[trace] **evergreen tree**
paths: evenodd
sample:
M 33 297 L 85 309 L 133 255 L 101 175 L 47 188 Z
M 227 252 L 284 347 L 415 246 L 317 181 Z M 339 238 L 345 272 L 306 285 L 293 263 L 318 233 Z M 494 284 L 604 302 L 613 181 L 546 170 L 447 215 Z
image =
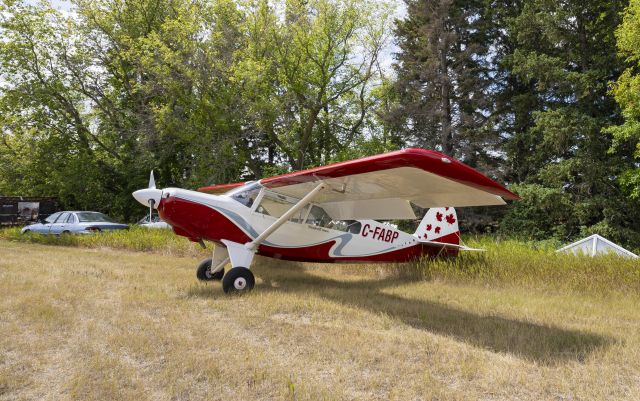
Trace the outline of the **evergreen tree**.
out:
M 525 3 L 521 13 L 513 20 L 509 29 L 515 36 L 516 49 L 506 58 L 511 72 L 526 84 L 534 86 L 537 107 L 533 113 L 533 126 L 511 138 L 508 157 L 519 167 L 519 174 L 526 182 L 561 191 L 568 195 L 573 206 L 572 215 L 554 223 L 564 229 L 555 231 L 561 238 L 597 232 L 627 242 L 638 236 L 640 218 L 617 185 L 616 179 L 629 164 L 629 157 L 622 152 L 613 155 L 608 151 L 612 143 L 611 135 L 602 133 L 602 128 L 620 120 L 620 111 L 608 93 L 608 83 L 620 74 L 621 63 L 616 56 L 614 32 L 620 21 L 620 13 L 624 5 L 621 1 L 579 1 L 553 2 L 545 0 L 532 0 Z M 554 231 L 554 226 L 540 231 L 550 236 Z M 516 208 L 529 207 L 523 203 Z
M 486 169 L 493 156 L 498 137 L 491 123 L 492 99 L 489 95 L 492 89 L 488 28 L 490 24 L 482 1 L 454 0 L 408 0 L 407 5 L 407 18 L 397 22 L 396 33 L 400 50 L 397 56 L 397 85 L 399 106 L 388 117 L 400 131 L 408 144 L 439 150 L 460 159 L 468 164 Z

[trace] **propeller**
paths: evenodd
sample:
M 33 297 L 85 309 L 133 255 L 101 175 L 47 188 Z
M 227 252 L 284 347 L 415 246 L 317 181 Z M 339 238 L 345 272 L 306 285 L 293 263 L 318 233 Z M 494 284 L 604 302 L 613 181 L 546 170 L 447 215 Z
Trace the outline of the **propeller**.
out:
M 150 220 L 152 217 L 153 209 L 158 207 L 160 203 L 163 191 L 161 189 L 157 189 L 156 187 L 153 170 L 150 173 L 148 188 L 137 190 L 132 193 L 133 197 L 140 203 L 146 207 L 149 207 Z

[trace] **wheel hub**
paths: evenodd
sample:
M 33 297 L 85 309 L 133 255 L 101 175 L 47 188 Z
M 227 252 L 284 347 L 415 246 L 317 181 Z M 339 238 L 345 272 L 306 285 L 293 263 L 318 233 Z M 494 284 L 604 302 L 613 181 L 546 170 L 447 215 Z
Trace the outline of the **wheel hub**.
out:
M 247 283 L 246 279 L 242 277 L 239 277 L 234 280 L 234 288 L 237 290 L 242 290 L 246 287 Z

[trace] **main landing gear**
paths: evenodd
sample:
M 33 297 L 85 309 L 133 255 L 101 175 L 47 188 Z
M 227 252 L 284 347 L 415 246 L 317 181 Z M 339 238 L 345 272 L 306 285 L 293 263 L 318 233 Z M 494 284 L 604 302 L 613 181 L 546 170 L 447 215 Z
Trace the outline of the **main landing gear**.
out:
M 222 281 L 222 286 L 225 293 L 238 293 L 251 291 L 255 284 L 255 279 L 253 273 L 247 268 L 240 266 L 235 267 L 231 269 L 225 274 L 224 269 L 223 268 L 213 273 L 211 269 L 212 263 L 212 259 L 206 259 L 199 264 L 196 273 L 197 278 L 202 281 Z

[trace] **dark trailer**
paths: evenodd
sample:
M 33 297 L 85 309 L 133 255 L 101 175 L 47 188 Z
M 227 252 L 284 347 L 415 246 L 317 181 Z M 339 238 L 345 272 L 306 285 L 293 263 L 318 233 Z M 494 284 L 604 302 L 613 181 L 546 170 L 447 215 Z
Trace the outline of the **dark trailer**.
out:
M 4 226 L 23 225 L 32 223 L 47 217 L 58 210 L 58 202 L 56 198 L 52 197 L 16 197 L 0 196 L 0 225 Z

